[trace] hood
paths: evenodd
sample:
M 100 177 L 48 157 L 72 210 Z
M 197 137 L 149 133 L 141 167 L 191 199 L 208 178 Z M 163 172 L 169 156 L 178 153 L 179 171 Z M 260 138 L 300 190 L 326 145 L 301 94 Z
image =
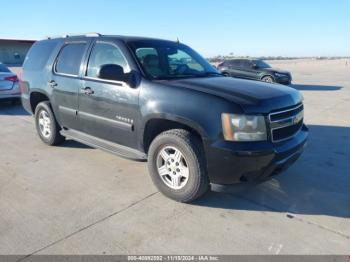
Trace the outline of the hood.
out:
M 273 84 L 257 81 L 239 79 L 228 77 L 208 77 L 206 78 L 197 78 L 174 80 L 166 80 L 168 86 L 170 86 L 186 88 L 218 96 L 235 103 L 241 106 L 246 113 L 268 113 L 275 110 L 296 105 L 302 101 L 302 96 L 299 91 L 292 88 L 277 84 Z

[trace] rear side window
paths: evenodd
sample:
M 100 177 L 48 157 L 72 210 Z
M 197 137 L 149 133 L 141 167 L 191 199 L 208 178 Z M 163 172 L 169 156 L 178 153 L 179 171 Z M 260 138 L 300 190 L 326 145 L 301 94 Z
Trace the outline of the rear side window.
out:
M 77 76 L 79 73 L 80 67 L 84 53 L 86 45 L 85 43 L 74 43 L 70 44 L 64 45 L 60 52 L 57 59 L 56 64 L 55 71 L 58 73 Z
M 236 62 L 235 67 L 238 68 L 244 68 L 244 60 L 236 60 Z
M 231 66 L 235 68 L 239 67 L 239 62 L 240 64 L 239 60 L 232 60 L 229 62 L 230 66 Z
M 43 41 L 37 42 L 32 46 L 27 55 L 24 62 L 23 66 L 24 70 L 33 71 L 39 71 L 43 69 L 47 63 L 48 60 L 52 52 L 55 48 L 56 47 L 58 42 L 57 41 L 47 40 L 48 41 Z
M 243 60 L 242 63 L 242 68 L 249 69 L 247 68 L 251 68 L 251 62 L 248 60 Z

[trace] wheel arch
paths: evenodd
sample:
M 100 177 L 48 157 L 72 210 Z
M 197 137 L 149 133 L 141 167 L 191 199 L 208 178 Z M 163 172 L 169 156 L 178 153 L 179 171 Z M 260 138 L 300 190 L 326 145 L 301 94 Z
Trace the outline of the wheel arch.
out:
M 150 117 L 144 122 L 142 133 L 142 147 L 147 154 L 150 145 L 155 137 L 161 133 L 168 130 L 175 129 L 184 129 L 189 131 L 198 137 L 203 144 L 203 140 L 207 137 L 205 130 L 197 124 L 192 121 L 182 117 L 172 115 L 162 114 L 157 114 Z
M 274 80 L 272 81 L 276 81 L 274 76 L 272 74 L 268 73 L 266 73 L 262 74 L 262 76 L 260 78 L 261 81 L 264 77 L 270 77 Z
M 32 111 L 33 114 L 35 111 L 36 106 L 41 102 L 46 101 L 50 101 L 49 97 L 47 93 L 41 90 L 33 90 L 30 94 L 29 100 L 30 102 L 30 107 Z

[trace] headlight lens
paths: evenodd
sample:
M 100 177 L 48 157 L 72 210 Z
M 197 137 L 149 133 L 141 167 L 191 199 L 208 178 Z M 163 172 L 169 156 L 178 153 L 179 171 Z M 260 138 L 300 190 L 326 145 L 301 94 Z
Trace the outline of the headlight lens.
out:
M 264 116 L 254 115 L 244 115 L 232 114 L 222 113 L 222 120 L 223 132 L 225 140 L 234 141 L 262 141 L 267 140 L 267 136 L 265 120 Z

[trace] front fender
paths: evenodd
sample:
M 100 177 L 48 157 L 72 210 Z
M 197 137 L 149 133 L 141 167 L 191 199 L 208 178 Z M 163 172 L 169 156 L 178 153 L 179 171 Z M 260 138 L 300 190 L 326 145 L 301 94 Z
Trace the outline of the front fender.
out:
M 150 113 L 150 114 L 143 118 L 142 126 L 142 130 L 143 132 L 147 124 L 150 120 L 159 119 L 161 119 L 173 121 L 187 126 L 199 133 L 203 139 L 207 139 L 208 136 L 206 130 L 201 126 L 199 124 L 192 120 L 179 115 L 172 114 L 166 113 Z
M 142 118 L 142 123 L 140 123 L 141 134 L 143 132 L 147 122 L 151 119 L 165 119 L 175 121 L 188 126 L 197 131 L 203 137 L 201 139 L 216 140 L 222 137 L 222 131 L 221 114 L 225 112 L 241 112 L 241 108 L 233 103 L 215 95 L 187 88 L 169 86 L 165 84 L 152 82 L 153 83 L 142 83 L 142 87 L 140 93 L 140 98 L 139 102 L 140 106 L 140 111 Z

